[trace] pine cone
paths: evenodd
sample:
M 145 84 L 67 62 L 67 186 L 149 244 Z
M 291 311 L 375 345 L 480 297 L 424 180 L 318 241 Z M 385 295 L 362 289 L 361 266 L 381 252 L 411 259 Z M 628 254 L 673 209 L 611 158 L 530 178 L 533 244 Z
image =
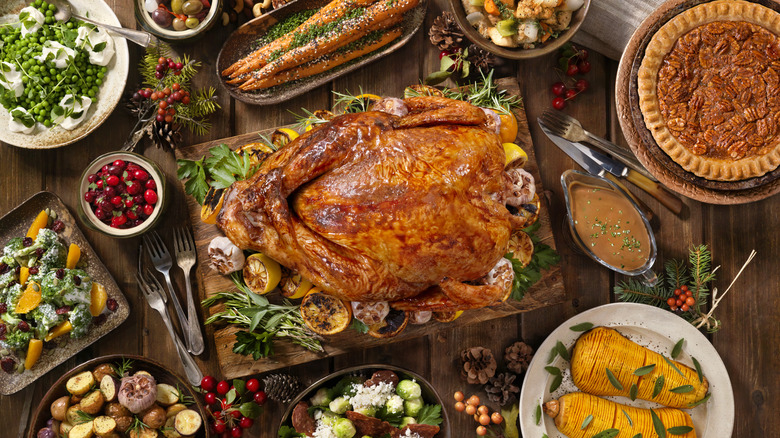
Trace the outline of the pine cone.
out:
M 172 148 L 176 148 L 176 143 L 180 140 L 181 136 L 178 124 L 163 122 L 159 122 L 155 120 L 148 134 L 158 148 L 168 145 Z
M 468 383 L 475 384 L 483 384 L 487 383 L 489 379 L 495 375 L 497 364 L 495 359 L 490 349 L 479 347 L 472 347 L 461 352 L 461 358 L 463 365 L 461 372 L 462 377 L 466 379 Z
M 298 378 L 287 374 L 271 374 L 263 379 L 264 385 L 264 390 L 268 398 L 269 398 L 280 403 L 289 403 L 299 393 L 302 388 L 302 385 Z
M 501 373 L 490 379 L 488 384 L 484 386 L 488 399 L 493 402 L 497 403 L 502 406 L 516 402 L 520 388 L 512 383 L 517 379 L 517 375 L 512 373 L 506 372 L 508 373 Z
M 519 374 L 521 374 L 526 371 L 533 356 L 534 352 L 533 348 L 521 341 L 518 341 L 511 345 L 505 349 L 504 360 L 506 363 L 509 370 Z
M 455 20 L 454 14 L 448 11 L 444 11 L 441 16 L 437 17 L 434 21 L 429 31 L 430 42 L 442 50 L 455 52 L 459 50 L 463 41 L 464 34 Z
M 468 56 L 467 60 L 475 67 L 484 72 L 486 72 L 495 66 L 497 61 L 496 57 L 491 53 L 483 49 L 476 45 L 473 44 L 468 47 Z

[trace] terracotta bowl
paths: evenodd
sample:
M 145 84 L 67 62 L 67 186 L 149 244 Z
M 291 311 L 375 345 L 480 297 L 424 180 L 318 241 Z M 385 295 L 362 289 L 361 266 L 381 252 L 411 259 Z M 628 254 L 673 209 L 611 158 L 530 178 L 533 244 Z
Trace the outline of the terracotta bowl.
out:
M 36 409 L 28 427 L 27 438 L 36 438 L 37 431 L 46 426 L 47 421 L 51 418 L 50 407 L 54 400 L 68 394 L 65 385 L 69 378 L 83 371 L 92 370 L 100 364 L 113 364 L 128 359 L 133 361 L 131 372 L 143 370 L 149 372 L 158 383 L 165 383 L 178 388 L 186 395 L 192 397 L 196 402 L 190 408 L 197 411 L 203 419 L 203 424 L 193 438 L 211 438 L 208 428 L 206 411 L 198 393 L 194 391 L 184 378 L 171 371 L 161 364 L 152 360 L 140 356 L 130 355 L 109 355 L 92 359 L 72 369 L 60 377 L 46 393 Z
M 574 12 L 568 30 L 564 31 L 558 38 L 553 39 L 537 48 L 532 49 L 512 48 L 507 48 L 496 45 L 484 37 L 473 27 L 469 23 L 466 18 L 466 14 L 461 0 L 449 0 L 450 10 L 454 13 L 457 23 L 464 32 L 467 38 L 482 49 L 501 57 L 511 59 L 531 59 L 546 55 L 557 50 L 572 38 L 574 34 L 578 31 L 588 12 L 591 1 L 585 0 L 581 8 Z
M 299 394 L 289 405 L 283 416 L 279 428 L 284 425 L 291 426 L 291 415 L 294 408 L 299 401 L 308 399 L 314 395 L 320 387 L 326 386 L 326 387 L 335 385 L 341 378 L 347 375 L 353 375 L 364 376 L 367 380 L 375 371 L 384 370 L 389 370 L 394 372 L 402 379 L 412 379 L 416 381 L 420 384 L 422 391 L 422 397 L 426 404 L 437 404 L 441 406 L 441 412 L 443 420 L 440 426 L 440 430 L 435 438 L 450 438 L 451 434 L 446 407 L 439 395 L 431 384 L 421 376 L 413 372 L 395 366 L 379 364 L 367 364 L 343 369 L 330 374 L 322 378 L 315 382 Z

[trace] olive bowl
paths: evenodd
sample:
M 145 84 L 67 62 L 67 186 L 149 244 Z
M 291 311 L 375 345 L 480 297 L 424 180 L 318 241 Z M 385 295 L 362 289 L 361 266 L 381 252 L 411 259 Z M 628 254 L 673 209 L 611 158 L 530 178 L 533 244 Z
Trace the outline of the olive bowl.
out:
M 435 438 L 451 438 L 451 432 L 446 408 L 441 398 L 430 382 L 418 374 L 402 368 L 390 365 L 378 364 L 367 364 L 347 368 L 334 372 L 318 380 L 305 389 L 296 397 L 291 401 L 285 412 L 279 425 L 280 430 L 282 426 L 291 426 L 291 418 L 294 407 L 301 401 L 307 400 L 313 396 L 319 388 L 334 386 L 343 376 L 359 376 L 368 379 L 374 372 L 384 370 L 392 371 L 397 374 L 400 379 L 410 379 L 419 383 L 422 391 L 422 398 L 426 404 L 437 404 L 441 406 L 441 415 L 443 422 L 439 425 L 440 430 L 435 436 Z
M 130 370 L 132 374 L 138 371 L 147 371 L 155 378 L 156 383 L 164 383 L 179 389 L 185 397 L 195 402 L 187 407 L 198 412 L 203 420 L 201 428 L 191 438 L 211 438 L 207 422 L 208 418 L 206 408 L 197 392 L 189 385 L 185 379 L 165 366 L 155 361 L 140 356 L 116 354 L 99 357 L 90 360 L 77 366 L 64 374 L 51 386 L 39 403 L 29 423 L 26 438 L 37 438 L 38 431 L 46 426 L 47 421 L 51 418 L 50 406 L 56 399 L 69 394 L 66 388 L 66 383 L 68 379 L 81 372 L 94 370 L 98 365 L 105 364 L 115 365 L 125 360 L 133 361 Z
M 210 8 L 204 19 L 195 27 L 179 31 L 175 30 L 172 26 L 166 27 L 162 27 L 153 20 L 151 13 L 146 10 L 145 6 L 146 0 L 134 0 L 135 16 L 136 20 L 143 30 L 151 33 L 160 39 L 169 43 L 188 43 L 198 40 L 220 20 L 222 16 L 223 0 L 210 0 Z M 170 1 L 165 1 L 163 4 L 170 5 Z

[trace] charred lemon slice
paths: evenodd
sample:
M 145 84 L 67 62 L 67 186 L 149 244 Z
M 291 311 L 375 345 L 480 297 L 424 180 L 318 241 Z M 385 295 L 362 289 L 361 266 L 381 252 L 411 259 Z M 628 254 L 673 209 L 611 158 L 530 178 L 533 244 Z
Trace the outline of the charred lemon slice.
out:
M 315 287 L 308 292 L 301 302 L 300 309 L 302 317 L 306 326 L 316 333 L 322 335 L 332 335 L 340 332 L 344 330 L 350 325 L 352 318 L 352 310 L 350 305 L 339 299 L 325 293 L 319 288 Z
M 433 312 L 433 317 L 436 321 L 446 323 L 451 322 L 460 317 L 463 312 L 462 309 L 458 311 L 446 312 Z
M 507 253 L 511 253 L 513 259 L 518 260 L 522 265 L 522 267 L 525 267 L 531 262 L 533 254 L 534 248 L 533 242 L 530 236 L 526 233 L 520 230 L 518 230 L 512 234 L 508 243 Z
M 499 113 L 499 117 L 501 121 L 500 131 L 499 133 L 502 142 L 506 143 L 510 143 L 514 142 L 517 136 L 518 132 L 518 124 L 517 119 L 514 114 L 510 113 Z
M 510 208 L 510 211 L 513 215 L 521 217 L 525 219 L 525 223 L 524 228 L 534 224 L 538 219 L 540 211 L 540 199 L 535 192 L 534 196 L 530 202 L 522 205 L 520 209 L 515 210 Z
M 273 145 L 277 150 L 282 147 L 291 142 L 300 135 L 295 131 L 289 128 L 280 128 L 271 133 L 271 141 Z
M 304 297 L 314 286 L 308 279 L 304 278 L 300 275 L 285 268 L 283 268 L 283 274 L 280 286 L 282 295 L 290 299 L 299 299 Z
M 210 187 L 204 199 L 203 205 L 201 209 L 201 220 L 206 223 L 211 224 L 216 224 L 216 219 L 222 207 L 224 198 L 224 189 L 215 189 L 214 187 Z
M 345 113 L 354 113 L 369 111 L 373 105 L 382 99 L 380 96 L 373 94 L 365 93 L 351 98 L 347 97 L 342 101 L 344 106 L 343 111 Z
M 267 144 L 260 142 L 252 142 L 254 143 L 249 143 L 242 146 L 237 150 L 237 153 L 242 156 L 248 156 L 250 161 L 251 166 L 256 166 L 262 163 L 268 156 L 275 151 Z
M 528 160 L 528 157 L 526 152 L 516 144 L 512 143 L 503 143 L 504 150 L 506 159 L 505 164 L 505 168 L 516 167 L 523 167 Z
M 281 267 L 277 262 L 264 254 L 260 253 L 255 253 L 247 258 L 243 270 L 243 277 L 246 284 L 252 292 L 262 295 L 267 293 L 274 289 L 279 284 L 281 277 Z
M 405 329 L 410 319 L 410 314 L 407 312 L 395 309 L 391 309 L 382 322 L 369 326 L 368 334 L 373 337 L 378 338 L 388 338 L 396 336 Z
M 420 84 L 416 84 L 407 87 L 404 91 L 404 98 L 407 98 L 423 96 L 428 96 L 445 97 L 442 91 L 434 87 L 428 85 Z

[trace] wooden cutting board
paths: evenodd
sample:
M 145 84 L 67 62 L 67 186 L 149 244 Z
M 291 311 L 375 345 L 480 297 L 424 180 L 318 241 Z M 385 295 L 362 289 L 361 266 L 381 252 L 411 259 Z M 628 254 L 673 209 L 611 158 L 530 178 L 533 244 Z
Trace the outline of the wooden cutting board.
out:
M 465 312 L 457 319 L 449 324 L 432 321 L 423 325 L 410 325 L 398 336 L 388 339 L 378 339 L 349 330 L 327 338 L 323 343 L 325 353 L 319 355 L 285 341 L 279 341 L 274 344 L 275 353 L 273 357 L 254 360 L 248 356 L 238 355 L 232 352 L 235 334 L 239 329 L 234 326 L 218 327 L 214 332 L 217 354 L 222 373 L 227 378 L 235 378 L 308 362 L 330 356 L 432 334 L 444 328 L 464 326 L 553 305 L 564 301 L 565 293 L 559 266 L 544 272 L 541 280 L 528 290 L 521 301 L 510 300 L 498 306 Z M 232 282 L 208 266 L 207 248 L 210 241 L 221 234 L 215 225 L 203 223 L 200 219 L 201 206 L 191 196 L 187 196 L 188 209 L 195 236 L 198 253 L 198 289 L 202 300 L 216 293 L 233 289 Z M 234 149 L 251 142 L 260 141 L 260 134 L 269 136 L 273 129 L 231 137 L 177 149 L 176 156 L 180 159 L 198 160 L 208 153 L 209 148 L 224 143 Z M 518 119 L 519 131 L 516 143 L 528 153 L 529 161 L 524 168 L 535 176 L 537 192 L 541 193 L 540 177 L 525 111 L 522 107 L 514 111 Z M 548 206 L 545 197 L 541 195 L 542 209 L 539 220 L 541 225 L 536 234 L 543 243 L 555 248 Z M 507 78 L 498 81 L 499 85 L 510 93 L 519 94 L 519 86 L 515 80 Z M 271 292 L 270 299 L 279 298 L 278 294 Z

